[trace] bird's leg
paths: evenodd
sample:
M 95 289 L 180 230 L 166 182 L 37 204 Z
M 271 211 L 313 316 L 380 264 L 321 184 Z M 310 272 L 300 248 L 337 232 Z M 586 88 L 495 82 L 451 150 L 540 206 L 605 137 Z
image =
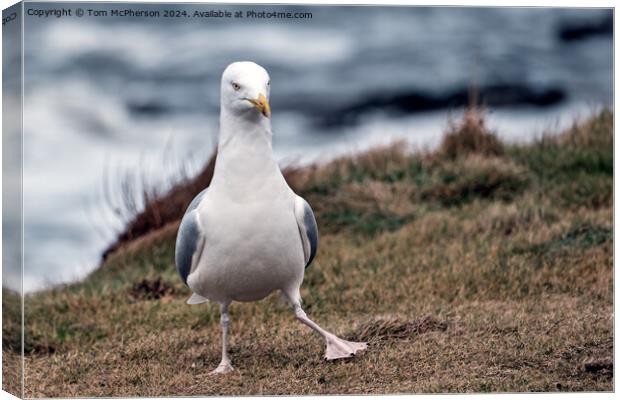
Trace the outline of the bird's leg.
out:
M 295 315 L 298 320 L 311 328 L 323 336 L 326 341 L 326 345 L 325 360 L 331 360 L 341 358 L 346 358 L 351 357 L 358 352 L 367 348 L 367 343 L 361 342 L 351 342 L 344 340 L 329 332 L 323 329 L 317 324 L 315 322 L 308 318 L 298 302 L 294 302 L 293 307 Z
M 221 303 L 220 310 L 221 314 L 220 317 L 220 324 L 222 328 L 222 357 L 221 361 L 219 365 L 211 374 L 218 374 L 231 372 L 233 369 L 228 354 L 227 348 L 228 342 L 228 330 L 229 322 L 228 307 L 230 303 Z

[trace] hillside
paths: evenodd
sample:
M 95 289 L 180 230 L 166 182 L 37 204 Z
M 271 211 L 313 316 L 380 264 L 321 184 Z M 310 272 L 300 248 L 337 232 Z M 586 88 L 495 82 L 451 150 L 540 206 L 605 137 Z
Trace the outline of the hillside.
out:
M 177 276 L 173 263 L 174 243 L 178 222 L 173 221 L 117 248 L 107 256 L 105 263 L 84 281 L 30 295 L 25 298 L 26 393 L 27 397 L 164 396 L 206 395 L 550 391 L 613 391 L 613 115 L 606 109 L 566 131 L 547 135 L 529 144 L 505 144 L 487 130 L 479 113 L 470 112 L 449 129 L 438 151 L 413 153 L 403 142 L 293 171 L 288 177 L 293 187 L 314 207 L 321 235 L 318 256 L 306 273 L 302 294 L 307 313 L 316 321 L 344 338 L 370 341 L 370 349 L 352 360 L 323 362 L 323 341 L 299 323 L 274 294 L 263 302 L 231 305 L 231 357 L 236 370 L 227 376 L 208 375 L 220 360 L 219 308 L 213 304 L 191 306 L 184 304 L 190 293 Z M 18 326 L 5 323 L 3 349 L 5 367 L 17 360 Z

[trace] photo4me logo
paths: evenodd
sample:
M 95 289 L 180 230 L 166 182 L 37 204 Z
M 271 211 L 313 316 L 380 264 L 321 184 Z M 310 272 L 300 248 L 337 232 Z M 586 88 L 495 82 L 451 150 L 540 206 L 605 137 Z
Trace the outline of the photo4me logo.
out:
M 281 19 L 312 19 L 312 12 L 288 12 L 266 11 L 257 11 L 251 10 L 246 12 L 246 18 L 250 18 Z

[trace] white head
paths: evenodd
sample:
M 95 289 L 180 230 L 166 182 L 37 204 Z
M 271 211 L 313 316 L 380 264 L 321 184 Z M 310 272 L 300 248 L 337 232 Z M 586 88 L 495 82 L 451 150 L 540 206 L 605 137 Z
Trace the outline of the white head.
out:
M 246 61 L 231 63 L 223 72 L 221 84 L 221 104 L 222 110 L 237 116 L 244 116 L 251 119 L 266 118 L 270 118 L 271 112 L 269 103 L 270 81 L 269 75 L 265 69 L 256 63 Z

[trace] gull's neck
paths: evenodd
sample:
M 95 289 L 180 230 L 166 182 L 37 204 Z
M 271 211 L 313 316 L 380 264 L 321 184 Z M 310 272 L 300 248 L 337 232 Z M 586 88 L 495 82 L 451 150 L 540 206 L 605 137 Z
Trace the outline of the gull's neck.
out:
M 256 194 L 262 192 L 272 192 L 284 187 L 288 187 L 273 156 L 272 145 L 271 120 L 257 113 L 246 115 L 233 115 L 222 107 L 220 115 L 220 129 L 217 155 L 213 179 L 211 186 L 222 190 L 232 197 L 242 198 L 249 194 Z
M 248 115 L 232 115 L 226 108 L 222 107 L 220 115 L 220 129 L 218 147 L 218 154 L 227 151 L 231 142 L 234 143 L 234 147 L 241 145 L 252 146 L 258 146 L 263 153 L 266 147 L 270 150 L 268 152 L 271 156 L 271 145 L 272 141 L 271 124 L 271 120 L 262 116 L 252 110 L 248 110 Z

